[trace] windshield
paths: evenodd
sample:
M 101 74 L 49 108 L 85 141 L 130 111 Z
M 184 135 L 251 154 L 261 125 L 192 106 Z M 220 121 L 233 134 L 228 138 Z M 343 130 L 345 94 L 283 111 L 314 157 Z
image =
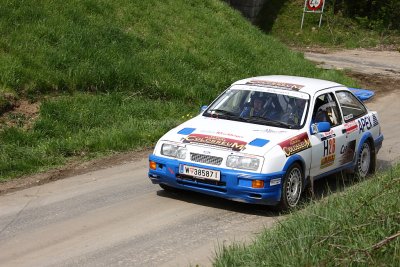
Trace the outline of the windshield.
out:
M 203 116 L 214 117 L 222 119 L 240 121 L 278 127 L 284 128 L 299 129 L 303 125 L 308 104 L 309 97 L 306 93 L 288 90 L 262 88 L 245 86 L 241 87 L 237 87 L 228 89 L 204 112 Z

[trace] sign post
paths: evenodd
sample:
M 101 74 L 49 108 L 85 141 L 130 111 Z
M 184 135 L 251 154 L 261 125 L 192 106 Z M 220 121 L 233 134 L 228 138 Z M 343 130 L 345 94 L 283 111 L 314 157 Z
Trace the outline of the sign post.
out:
M 305 0 L 301 24 L 301 29 L 303 28 L 304 18 L 306 13 L 309 13 L 320 14 L 319 27 L 321 27 L 322 19 L 322 17 L 324 9 L 325 1 L 323 0 Z

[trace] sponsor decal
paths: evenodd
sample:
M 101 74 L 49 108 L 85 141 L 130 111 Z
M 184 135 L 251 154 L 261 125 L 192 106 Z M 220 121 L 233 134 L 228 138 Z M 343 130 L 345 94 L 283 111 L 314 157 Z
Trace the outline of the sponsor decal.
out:
M 322 169 L 327 167 L 333 165 L 333 164 L 335 160 L 336 140 L 335 138 L 330 138 L 332 139 L 326 140 L 323 143 L 323 158 L 322 156 L 321 161 L 320 168 Z
M 311 147 L 311 143 L 306 132 L 303 133 L 298 135 L 282 142 L 280 143 L 279 144 L 287 157 L 309 148 Z
M 358 119 L 359 134 L 371 129 L 373 126 L 371 120 L 372 119 L 368 116 L 365 116 L 365 117 Z
M 340 165 L 343 165 L 350 162 L 354 159 L 355 152 L 356 140 L 352 140 L 346 144 L 343 144 L 340 150 L 341 157 L 340 158 Z
M 253 130 L 258 132 L 273 133 L 284 133 L 288 132 L 285 130 L 280 130 L 272 129 L 266 128 L 268 129 L 258 130 Z
M 247 143 L 243 141 L 227 138 L 209 135 L 199 134 L 191 134 L 181 140 L 185 143 L 197 143 L 211 145 L 219 146 L 229 148 L 235 151 L 240 151 L 244 150 Z
M 277 82 L 261 80 L 252 80 L 246 83 L 248 84 L 252 84 L 264 86 L 268 86 L 277 88 L 286 89 L 299 90 L 305 86 L 303 85 L 293 84 L 291 83 Z
M 216 134 L 221 135 L 229 136 L 239 138 L 243 138 L 243 136 L 238 135 L 231 133 L 226 133 L 221 131 L 217 131 Z
M 353 118 L 353 114 L 349 114 L 345 116 L 344 115 L 344 120 L 347 121 L 352 119 Z
M 321 133 L 321 141 L 324 141 L 332 138 L 336 136 L 336 135 L 333 130 L 328 131 L 330 132 Z
M 331 155 L 326 156 L 321 159 L 321 164 L 320 168 L 322 169 L 327 167 L 333 165 L 333 164 L 335 160 L 335 154 L 331 154 Z
M 358 125 L 356 121 L 355 120 L 344 124 L 344 128 L 345 128 L 347 134 L 349 134 L 358 130 Z
M 379 126 L 379 122 L 375 114 L 372 114 L 373 127 L 377 126 L 378 124 Z

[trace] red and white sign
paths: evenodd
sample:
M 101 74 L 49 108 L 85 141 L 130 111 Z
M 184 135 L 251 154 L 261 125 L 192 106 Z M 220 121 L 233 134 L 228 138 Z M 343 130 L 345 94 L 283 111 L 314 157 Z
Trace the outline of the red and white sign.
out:
M 315 11 L 321 9 L 323 5 L 323 0 L 307 0 L 307 8 L 310 10 Z

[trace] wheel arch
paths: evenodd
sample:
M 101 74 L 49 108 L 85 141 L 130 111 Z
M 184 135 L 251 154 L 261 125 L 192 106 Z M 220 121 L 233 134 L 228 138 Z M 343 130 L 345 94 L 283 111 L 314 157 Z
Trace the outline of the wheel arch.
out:
M 369 142 L 368 143 L 370 147 L 371 155 L 372 160 L 373 159 L 369 168 L 369 173 L 373 173 L 375 171 L 376 165 L 376 152 L 374 140 L 372 135 L 370 132 L 366 132 L 361 138 L 356 151 L 357 151 L 354 163 L 355 163 L 355 166 L 357 166 L 362 147 L 365 142 Z
M 296 154 L 291 156 L 290 156 L 286 162 L 283 168 L 283 170 L 286 174 L 287 170 L 294 164 L 298 162 L 302 170 L 303 176 L 303 185 L 304 185 L 306 174 L 306 166 L 305 161 L 300 155 Z

